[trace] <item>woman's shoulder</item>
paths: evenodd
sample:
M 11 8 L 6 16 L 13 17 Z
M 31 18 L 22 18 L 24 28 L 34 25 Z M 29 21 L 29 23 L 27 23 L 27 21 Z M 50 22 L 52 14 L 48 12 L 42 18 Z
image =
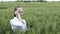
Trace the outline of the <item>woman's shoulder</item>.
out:
M 12 18 L 10 21 L 10 24 L 13 20 Z
M 16 17 L 14 17 L 14 18 L 9 21 L 12 22 L 16 20 Z

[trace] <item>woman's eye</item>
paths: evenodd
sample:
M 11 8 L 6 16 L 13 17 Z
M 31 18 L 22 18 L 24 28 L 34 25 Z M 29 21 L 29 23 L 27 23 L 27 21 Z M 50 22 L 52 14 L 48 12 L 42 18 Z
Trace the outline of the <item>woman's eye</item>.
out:
M 22 13 L 24 12 L 20 12 L 18 13 Z
M 21 13 L 20 11 L 19 13 Z

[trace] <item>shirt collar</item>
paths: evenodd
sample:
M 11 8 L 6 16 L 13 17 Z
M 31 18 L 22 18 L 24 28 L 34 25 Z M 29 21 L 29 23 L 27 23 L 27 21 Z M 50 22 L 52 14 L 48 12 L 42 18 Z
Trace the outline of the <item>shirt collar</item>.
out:
M 16 17 L 13 18 L 18 20 L 18 18 Z M 23 20 L 23 19 L 22 18 L 22 20 Z
M 14 19 L 17 19 L 17 17 L 14 17 Z

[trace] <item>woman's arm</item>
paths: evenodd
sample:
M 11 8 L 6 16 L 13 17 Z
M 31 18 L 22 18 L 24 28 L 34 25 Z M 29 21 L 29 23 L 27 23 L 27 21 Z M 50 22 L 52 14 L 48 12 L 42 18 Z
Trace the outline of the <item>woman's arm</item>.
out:
M 17 17 L 20 22 L 22 22 L 22 19 L 20 13 L 19 14 L 18 12 Z
M 21 27 L 21 24 L 15 23 L 13 22 L 16 22 L 12 19 L 11 21 L 10 19 L 10 25 L 16 27 Z
M 17 11 L 15 11 L 16 16 L 21 23 L 22 21 L 22 19 L 20 13 Z

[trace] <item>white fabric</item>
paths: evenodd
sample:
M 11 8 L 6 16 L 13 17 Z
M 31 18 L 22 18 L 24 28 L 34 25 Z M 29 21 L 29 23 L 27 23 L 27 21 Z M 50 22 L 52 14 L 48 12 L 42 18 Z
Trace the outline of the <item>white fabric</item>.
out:
M 15 18 L 10 20 L 11 28 L 13 31 L 17 29 L 21 29 L 22 31 L 26 31 L 27 29 L 26 22 L 23 18 L 21 23 L 17 18 L 18 17 L 13 17 Z

